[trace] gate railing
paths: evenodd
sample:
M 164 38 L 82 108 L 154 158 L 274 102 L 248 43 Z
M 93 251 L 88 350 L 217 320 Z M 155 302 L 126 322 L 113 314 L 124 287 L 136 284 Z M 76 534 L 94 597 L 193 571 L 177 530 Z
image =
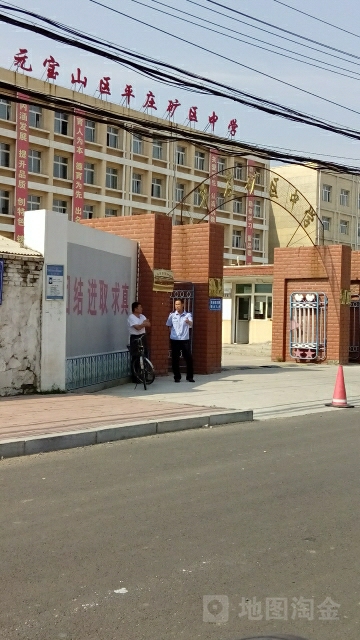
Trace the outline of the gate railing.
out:
M 89 386 L 108 382 L 119 379 L 125 378 L 130 375 L 130 355 L 127 349 L 113 352 L 68 358 L 66 360 L 66 389 L 69 391 Z
M 326 360 L 327 342 L 326 332 L 327 328 L 327 296 L 321 292 L 295 292 L 290 295 L 290 356 L 295 359 L 307 361 Z
M 349 352 L 349 360 L 355 362 L 360 360 L 360 295 L 352 296 L 350 304 L 350 329 Z

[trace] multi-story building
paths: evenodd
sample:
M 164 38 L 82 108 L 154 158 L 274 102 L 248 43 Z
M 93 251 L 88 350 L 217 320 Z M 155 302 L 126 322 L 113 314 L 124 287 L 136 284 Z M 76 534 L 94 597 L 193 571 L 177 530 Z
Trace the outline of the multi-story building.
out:
M 287 180 L 305 196 L 314 209 L 317 215 L 311 237 L 314 244 L 345 244 L 350 246 L 354 249 L 359 249 L 360 245 L 360 178 L 347 174 L 339 174 L 300 165 L 287 165 L 289 166 L 273 167 L 273 171 Z M 269 262 L 273 261 L 273 248 L 286 246 L 290 239 L 296 222 L 292 221 L 289 215 L 282 214 L 276 205 L 272 205 L 270 215 L 269 250 Z M 305 246 L 311 244 L 310 237 L 305 234 L 301 234 L 301 244 Z
M 133 215 L 148 212 L 155 212 L 173 216 L 174 224 L 196 222 L 206 219 L 202 184 L 209 185 L 209 148 L 198 146 L 181 139 L 181 131 L 190 129 L 173 123 L 172 128 L 176 141 L 146 136 L 146 122 L 169 126 L 169 122 L 150 115 L 79 93 L 12 71 L 0 69 L 0 79 L 15 87 L 14 92 L 26 87 L 41 94 L 80 102 L 85 123 L 84 136 L 83 197 L 82 216 L 86 218 Z M 25 210 L 46 209 L 64 213 L 71 218 L 77 189 L 76 160 L 76 135 L 73 116 L 60 110 L 53 111 L 37 105 L 29 106 L 28 116 L 29 138 Z M 245 240 L 247 220 L 246 194 L 247 161 L 252 159 L 256 172 L 256 182 L 253 194 L 252 262 L 262 264 L 268 262 L 268 207 L 267 162 L 256 158 L 234 157 L 222 152 L 217 136 L 209 134 L 209 144 L 218 149 L 217 166 L 220 173 L 217 179 L 217 200 L 216 221 L 225 227 L 224 264 L 244 265 L 246 257 Z M 15 158 L 17 141 L 21 123 L 16 116 L 17 110 L 10 91 L 0 99 L 0 234 L 14 239 L 15 189 L 18 177 Z M 100 110 L 105 106 L 112 114 L 112 121 L 95 122 L 86 111 L 86 105 Z M 139 122 L 136 134 L 122 127 L 122 118 L 130 116 Z

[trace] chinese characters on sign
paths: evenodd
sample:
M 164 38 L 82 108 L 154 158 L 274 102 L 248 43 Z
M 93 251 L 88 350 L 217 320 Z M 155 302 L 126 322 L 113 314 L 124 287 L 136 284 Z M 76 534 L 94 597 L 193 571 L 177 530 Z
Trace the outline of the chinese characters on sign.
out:
M 148 108 L 157 110 L 157 108 L 155 102 L 155 98 L 154 94 L 150 91 L 149 91 L 146 96 L 146 99 L 144 105 L 143 103 L 143 107 L 147 112 Z
M 111 95 L 110 86 L 110 77 L 102 77 L 104 78 L 100 79 L 98 91 L 99 91 L 101 97 L 104 95 Z
M 213 112 L 208 118 L 209 123 L 211 127 L 212 132 L 214 132 L 215 125 L 218 120 L 218 117 L 214 111 Z
M 217 195 L 217 158 L 218 154 L 216 149 L 210 149 L 209 160 L 209 174 L 210 172 L 209 181 L 209 222 L 216 222 Z
M 56 68 L 60 67 L 59 63 L 55 60 L 53 56 L 48 57 L 50 58 L 44 60 L 43 65 L 46 69 L 47 76 L 46 74 L 47 81 L 51 79 L 55 81 L 59 73 L 56 69 Z
M 16 110 L 17 114 L 16 141 L 15 180 L 16 180 L 15 187 L 15 241 L 23 245 L 24 241 L 24 213 L 27 208 L 28 188 L 28 161 L 29 139 L 29 120 L 28 122 L 29 111 L 28 104 L 24 103 L 17 103 Z M 17 93 L 18 98 L 25 98 L 24 95 Z
M 246 246 L 245 264 L 252 264 L 253 256 L 253 227 L 254 207 L 254 203 L 255 199 L 253 194 L 255 183 L 255 166 L 254 161 L 248 160 L 248 180 L 246 186 L 248 190 L 247 203 L 246 228 L 246 233 L 245 248 Z
M 129 315 L 129 285 L 126 283 L 115 282 L 112 286 L 103 279 L 75 277 L 67 276 L 67 306 L 66 311 L 68 315 L 73 315 L 80 316 L 84 315 L 91 316 L 101 316 L 109 314 L 118 315 Z
M 83 115 L 78 111 L 74 116 L 74 180 L 72 221 L 78 222 L 83 218 L 84 195 L 84 171 L 85 149 L 85 121 Z
M 129 107 L 131 98 L 135 98 L 135 93 L 134 95 L 132 85 L 126 85 L 124 91 L 125 92 L 121 94 L 125 101 L 126 106 Z
M 29 50 L 20 48 L 18 53 L 14 55 L 14 64 L 17 71 L 20 69 L 27 72 L 32 72 L 32 66 L 26 67 L 26 62 L 28 58 L 27 54 Z
M 167 116 L 169 119 L 173 118 L 176 110 L 181 105 L 177 98 L 174 101 L 169 99 L 167 108 L 166 110 Z
M 229 124 L 228 127 L 228 131 L 230 136 L 233 137 L 236 135 L 236 132 L 238 128 L 237 120 L 236 119 L 232 119 Z
M 77 84 L 81 85 L 79 87 L 79 91 L 87 86 L 87 77 L 84 76 L 84 79 L 81 79 L 81 72 L 80 68 L 77 68 L 77 74 L 76 78 L 72 72 L 71 77 L 71 84 L 75 85 Z

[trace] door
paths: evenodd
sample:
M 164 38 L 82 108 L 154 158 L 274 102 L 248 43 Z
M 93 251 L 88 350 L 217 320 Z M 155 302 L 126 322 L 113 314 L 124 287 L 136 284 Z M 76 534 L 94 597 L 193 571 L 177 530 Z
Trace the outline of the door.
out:
M 237 295 L 236 310 L 235 342 L 241 344 L 249 344 L 249 324 L 250 318 L 251 300 L 251 296 L 242 297 Z

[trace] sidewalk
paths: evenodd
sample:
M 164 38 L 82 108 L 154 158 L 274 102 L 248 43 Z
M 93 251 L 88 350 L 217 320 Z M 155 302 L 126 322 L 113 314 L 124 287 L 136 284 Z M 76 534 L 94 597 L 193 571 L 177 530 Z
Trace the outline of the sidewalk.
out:
M 175 385 L 171 376 L 157 379 L 145 392 L 141 386 L 134 388 L 134 384 L 127 384 L 93 394 L 81 393 L 35 396 L 20 396 L 0 399 L 0 456 L 17 455 L 105 441 L 221 423 L 238 422 L 252 419 L 252 411 L 255 420 L 316 413 L 337 410 L 323 406 L 332 399 L 337 370 L 337 366 L 270 362 L 268 346 L 230 345 L 223 350 L 223 372 L 209 376 L 195 376 L 196 384 L 189 384 L 183 379 L 181 383 Z M 360 408 L 360 366 L 348 365 L 344 370 L 348 401 Z

